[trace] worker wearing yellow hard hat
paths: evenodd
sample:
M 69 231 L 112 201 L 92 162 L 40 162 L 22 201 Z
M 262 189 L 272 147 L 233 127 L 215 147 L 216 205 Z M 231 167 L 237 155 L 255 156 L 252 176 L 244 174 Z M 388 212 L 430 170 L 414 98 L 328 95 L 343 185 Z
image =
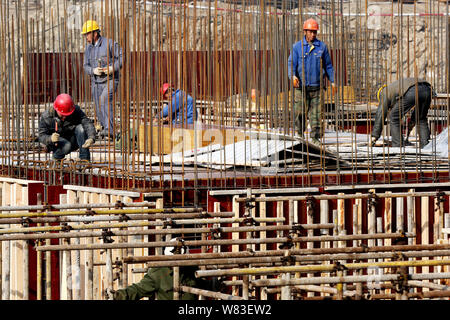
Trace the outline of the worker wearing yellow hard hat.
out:
M 94 20 L 87 20 L 83 25 L 81 35 L 84 35 L 93 31 L 99 31 L 100 29 L 97 22 Z
M 114 118 L 117 112 L 114 108 L 114 94 L 117 90 L 119 81 L 119 72 L 122 67 L 122 50 L 117 42 L 102 36 L 100 33 L 100 28 L 98 24 L 95 20 L 88 20 L 83 24 L 81 35 L 85 36 L 87 44 L 84 55 L 83 67 L 86 74 L 90 76 L 91 80 L 91 90 L 96 112 L 96 117 L 99 123 L 96 128 L 99 133 L 100 137 L 111 139 L 115 137 L 116 130 Z

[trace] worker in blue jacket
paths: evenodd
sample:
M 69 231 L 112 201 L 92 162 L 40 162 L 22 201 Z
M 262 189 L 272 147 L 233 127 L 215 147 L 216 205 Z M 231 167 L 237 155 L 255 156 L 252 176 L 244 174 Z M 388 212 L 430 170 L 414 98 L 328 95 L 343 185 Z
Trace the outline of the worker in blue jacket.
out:
M 175 90 L 169 83 L 164 83 L 160 90 L 161 95 L 164 100 L 169 100 L 169 104 L 165 104 L 163 108 L 161 116 L 162 120 L 166 123 L 171 119 L 173 124 L 194 124 L 194 116 L 196 119 L 196 111 L 194 107 L 194 101 L 192 97 L 184 91 L 180 89 Z M 157 122 L 159 117 L 154 118 L 155 123 Z
M 325 75 L 333 85 L 333 93 L 335 92 L 334 81 L 334 71 L 329 53 L 326 44 L 316 38 L 319 27 L 318 23 L 313 19 L 309 19 L 304 22 L 303 28 L 304 32 L 304 38 L 294 44 L 293 49 L 288 59 L 288 77 L 293 80 L 294 94 L 294 116 L 295 126 L 300 136 L 303 136 L 306 128 L 306 116 L 308 117 L 311 130 L 312 143 L 320 144 L 320 139 L 323 135 L 322 116 L 322 92 L 321 88 L 324 88 L 323 79 Z
M 101 36 L 99 27 L 96 21 L 89 20 L 84 23 L 81 34 L 85 36 L 88 43 L 85 50 L 83 67 L 86 74 L 91 77 L 91 84 L 92 92 L 97 118 L 103 128 L 101 135 L 105 137 L 114 138 L 115 133 L 113 100 L 114 94 L 117 90 L 119 82 L 119 72 L 122 67 L 122 50 L 117 43 L 110 39 Z

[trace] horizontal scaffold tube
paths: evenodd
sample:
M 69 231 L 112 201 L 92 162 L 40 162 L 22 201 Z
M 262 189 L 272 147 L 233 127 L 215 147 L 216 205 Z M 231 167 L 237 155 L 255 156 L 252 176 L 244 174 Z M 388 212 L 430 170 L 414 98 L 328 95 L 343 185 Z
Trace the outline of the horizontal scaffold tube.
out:
M 399 281 L 401 276 L 398 274 L 383 274 L 381 275 L 372 275 L 350 276 L 313 277 L 309 278 L 291 278 L 290 280 L 280 279 L 259 279 L 251 281 L 251 285 L 255 287 L 282 286 L 309 285 L 327 284 L 348 283 L 357 283 L 368 282 L 368 289 L 379 289 L 380 282 L 387 281 Z M 412 274 L 408 275 L 408 279 L 415 280 L 421 280 L 446 279 L 450 278 L 450 272 L 445 273 Z
M 90 215 L 76 216 L 40 217 L 21 219 L 23 218 L 4 218 L 0 219 L 0 224 L 21 224 L 25 222 L 29 224 L 32 223 L 47 223 L 70 222 L 80 222 L 87 223 L 91 222 L 108 221 L 138 220 L 172 219 L 180 218 L 180 214 L 166 213 L 161 214 L 158 213 L 154 214 L 141 214 L 125 215 L 126 217 L 122 215 L 107 216 L 109 215 L 95 216 Z M 229 218 L 234 216 L 234 213 L 218 212 L 216 213 L 209 213 L 207 217 L 212 217 Z M 183 213 L 181 218 L 205 218 L 204 213 Z
M 191 293 L 197 295 L 201 295 L 207 297 L 224 300 L 245 300 L 241 297 L 227 294 L 201 289 L 185 286 L 180 286 L 180 290 L 186 292 Z
M 0 218 L 11 218 L 34 217 L 59 216 L 88 215 L 111 215 L 115 214 L 119 215 L 126 214 L 133 214 L 156 213 L 180 213 L 178 214 L 197 212 L 204 212 L 200 209 L 192 208 L 169 208 L 155 209 L 157 208 L 147 209 L 142 208 L 136 209 L 130 209 L 126 208 L 124 209 L 108 209 L 94 210 L 90 209 L 82 210 L 52 211 L 36 212 L 5 213 L 0 214 Z M 206 211 L 205 213 L 206 217 L 208 214 Z
M 294 226 L 286 225 L 277 225 L 275 226 L 254 226 L 232 227 L 224 227 L 219 230 L 216 228 L 189 228 L 151 229 L 127 230 L 117 230 L 111 231 L 111 236 L 138 235 L 172 234 L 178 234 L 182 231 L 183 234 L 196 233 L 210 233 L 219 231 L 224 233 L 231 232 L 248 232 L 271 231 L 277 231 L 290 230 L 294 228 Z M 0 241 L 21 240 L 49 239 L 95 237 L 103 236 L 103 233 L 99 231 L 78 231 L 76 232 L 72 232 L 50 233 L 51 232 L 32 234 L 12 234 L 0 235 Z M 303 225 L 305 229 L 316 225 Z M 322 228 L 327 225 L 325 223 Z
M 383 193 L 351 194 L 327 195 L 322 194 L 320 195 L 309 195 L 311 194 L 300 196 L 284 196 L 262 197 L 257 197 L 251 198 L 245 197 L 236 199 L 237 202 L 260 202 L 283 201 L 290 201 L 288 200 L 297 201 L 308 200 L 312 199 L 321 200 L 351 199 L 383 198 L 390 198 L 409 197 L 411 196 L 418 197 L 435 196 L 439 193 L 435 192 L 405 192 L 403 193 Z M 445 195 L 450 195 L 450 191 L 443 191 L 438 194 Z
M 225 252 L 217 253 L 203 253 L 175 255 L 138 256 L 140 257 L 130 256 L 124 258 L 124 262 L 129 263 L 142 263 L 152 261 L 169 261 L 187 259 L 202 259 L 225 258 L 250 257 L 273 256 L 296 256 L 307 255 L 306 260 L 316 260 L 316 256 L 320 260 L 330 260 L 330 257 L 335 257 L 336 260 L 347 259 L 341 254 L 348 254 L 349 259 L 355 258 L 362 259 L 366 253 L 362 253 L 366 249 L 359 247 L 351 248 L 308 249 L 298 249 L 278 250 L 256 251 Z M 432 244 L 428 245 L 413 245 L 397 246 L 399 245 L 387 246 L 371 247 L 369 251 L 374 252 L 390 251 L 385 256 L 381 255 L 379 257 L 389 258 L 398 255 L 393 251 L 423 250 L 427 250 L 424 255 L 419 251 L 412 252 L 412 256 L 432 256 L 436 251 L 438 256 L 443 255 L 441 249 L 450 250 L 450 244 Z M 330 251 L 335 254 L 326 256 L 320 251 Z M 402 252 L 407 258 L 409 253 Z M 346 253 L 339 253 L 339 251 L 346 251 Z M 362 254 L 357 256 L 355 253 Z M 366 257 L 372 258 L 370 255 Z
M 164 221 L 146 222 L 134 222 L 94 224 L 75 225 L 71 225 L 70 229 L 76 230 L 91 229 L 124 228 L 133 227 L 158 226 L 162 226 L 167 223 Z M 243 218 L 207 218 L 203 219 L 188 219 L 170 220 L 174 225 L 193 224 L 204 224 L 227 223 L 240 223 L 246 220 Z M 0 234 L 22 233 L 33 232 L 58 231 L 62 231 L 68 228 L 68 226 L 44 226 L 42 227 L 32 227 L 18 228 L 0 229 Z M 255 222 L 283 222 L 285 218 L 255 218 Z
M 323 293 L 337 294 L 338 290 L 336 288 L 319 286 L 315 285 L 300 285 L 298 286 L 294 286 L 294 287 L 290 289 L 294 292 L 295 290 L 298 291 L 318 292 Z M 282 289 L 279 287 L 275 288 L 264 288 L 265 293 L 280 293 Z M 355 291 L 349 291 L 347 290 L 343 292 L 344 296 L 349 296 L 351 297 L 355 295 Z
M 258 239 L 236 239 L 214 240 L 194 240 L 179 242 L 178 245 L 194 246 L 211 245 L 225 245 L 248 244 L 275 243 L 296 242 L 321 241 L 319 238 L 326 238 L 327 242 L 329 237 L 322 237 L 318 236 L 316 237 L 292 238 L 283 237 Z M 158 247 L 162 247 L 168 244 L 164 242 L 152 242 L 148 243 L 137 243 L 99 244 L 77 245 L 48 245 L 37 247 L 36 250 L 41 251 L 75 250 L 86 250 L 109 249 L 139 248 Z M 354 239 L 391 238 L 395 238 L 402 235 L 398 233 L 392 234 L 372 234 L 348 236 L 333 236 L 332 238 L 337 241 L 342 240 L 350 240 Z
M 51 209 L 63 210 L 70 209 L 80 209 L 105 208 L 114 208 L 119 205 L 116 201 L 116 203 L 107 202 L 109 203 L 101 203 L 79 204 L 81 203 L 73 204 L 66 204 L 44 205 L 37 205 L 15 206 L 0 206 L 0 211 L 26 211 L 39 210 L 39 211 Z M 155 202 L 150 202 L 144 201 L 146 202 L 120 202 L 121 207 L 144 207 L 155 206 Z M 193 208 L 184 208 L 190 210 Z
M 255 275 L 260 275 L 284 273 L 295 272 L 329 272 L 337 270 L 340 267 L 350 270 L 370 268 L 387 268 L 407 266 L 409 267 L 430 266 L 435 266 L 450 265 L 450 260 L 446 259 L 441 260 L 400 261 L 380 262 L 354 263 L 345 264 L 315 265 L 292 266 L 288 266 L 261 268 L 241 268 L 225 270 L 200 270 L 196 271 L 196 276 L 200 277 L 217 276 Z
M 219 258 L 201 259 L 197 258 L 193 259 L 188 256 L 184 258 L 181 254 L 178 261 L 157 261 L 147 262 L 147 267 L 159 267 L 182 266 L 204 265 L 225 264 L 237 264 L 272 263 L 281 262 L 286 258 L 281 253 L 277 256 L 271 257 L 239 257 L 233 258 L 229 257 Z M 338 260 L 349 259 L 362 260 L 369 259 L 392 258 L 398 257 L 397 252 L 392 253 L 383 253 L 361 254 L 356 254 L 352 255 L 348 254 L 344 257 L 340 255 L 296 256 L 291 256 L 294 262 L 309 261 L 313 260 L 318 261 Z M 450 250 L 437 250 L 435 251 L 421 251 L 402 253 L 406 258 L 411 257 L 423 257 L 446 256 L 450 256 Z M 129 260 L 125 258 L 125 262 L 128 262 Z

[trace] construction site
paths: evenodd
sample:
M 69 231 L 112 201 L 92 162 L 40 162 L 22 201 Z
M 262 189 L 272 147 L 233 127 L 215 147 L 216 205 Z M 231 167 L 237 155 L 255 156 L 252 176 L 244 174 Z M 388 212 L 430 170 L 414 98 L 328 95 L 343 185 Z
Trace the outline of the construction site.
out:
M 187 294 L 199 300 L 450 300 L 450 167 L 449 146 L 450 78 L 450 0 L 299 0 L 145 1 L 123 0 L 0 0 L 0 189 L 0 283 L 1 300 L 113 300 L 121 290 L 141 281 L 152 270 L 169 267 L 171 274 L 170 300 L 183 300 Z M 309 113 L 303 133 L 297 128 L 296 93 L 310 89 L 295 86 L 290 71 L 294 45 L 312 32 L 304 24 L 309 18 L 317 22 L 316 36 L 328 49 L 335 81 L 320 74 L 320 136 L 317 140 Z M 55 99 L 66 92 L 96 127 L 94 143 L 57 159 L 40 138 L 41 118 L 48 109 L 57 110 Z M 371 135 L 389 83 L 414 77 L 414 89 L 426 80 L 431 101 L 426 117 L 430 135 L 425 144 L 418 121 L 419 102 L 400 121 L 401 146 L 396 146 L 394 117 L 385 116 L 380 137 Z M 115 127 L 112 137 L 102 135 L 101 117 L 96 105 L 97 89 L 87 69 L 87 34 L 96 32 L 121 49 L 120 67 L 106 83 L 118 84 L 107 100 L 111 107 L 107 112 Z M 165 84 L 192 97 L 194 122 L 176 122 L 171 115 L 163 122 L 164 110 L 176 101 L 166 98 Z M 221 285 L 211 290 L 184 282 L 183 269 L 195 268 L 195 280 L 217 280 Z M 86 30 L 86 21 L 94 21 L 99 27 Z M 90 151 L 90 160 L 81 159 L 84 148 Z M 108 56 L 106 66 L 115 64 L 115 59 Z

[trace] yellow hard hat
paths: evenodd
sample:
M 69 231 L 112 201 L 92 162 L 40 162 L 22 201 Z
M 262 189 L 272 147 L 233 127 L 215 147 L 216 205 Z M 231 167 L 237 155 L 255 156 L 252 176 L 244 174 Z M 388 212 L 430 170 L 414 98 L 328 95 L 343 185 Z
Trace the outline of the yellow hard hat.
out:
M 381 91 L 388 85 L 384 85 L 380 87 L 377 92 L 377 100 L 379 103 L 380 99 L 380 95 Z
M 96 21 L 94 20 L 87 20 L 83 25 L 81 34 L 83 35 L 93 31 L 100 30 L 100 29 Z

